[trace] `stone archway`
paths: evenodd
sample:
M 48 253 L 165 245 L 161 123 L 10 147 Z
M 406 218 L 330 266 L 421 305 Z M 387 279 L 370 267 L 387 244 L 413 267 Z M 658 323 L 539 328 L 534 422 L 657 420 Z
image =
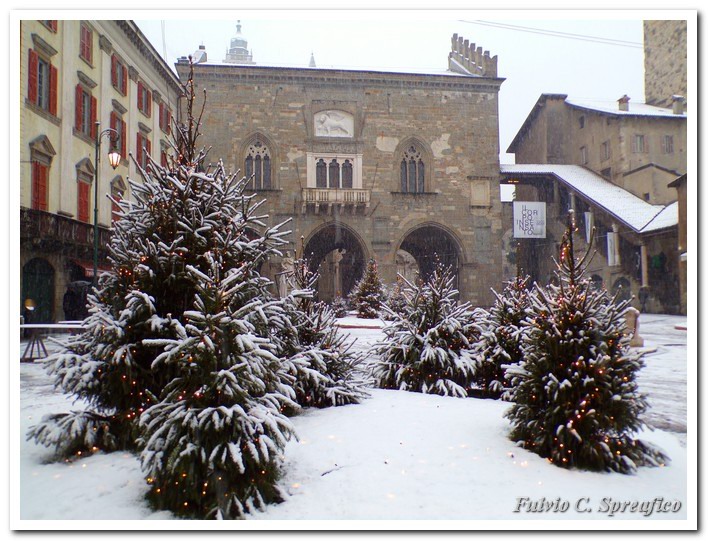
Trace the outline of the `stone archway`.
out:
M 397 251 L 404 251 L 411 255 L 417 264 L 421 280 L 426 280 L 433 272 L 438 263 L 450 267 L 455 277 L 455 287 L 458 287 L 461 262 L 461 249 L 456 239 L 442 226 L 435 224 L 423 224 L 406 233 Z
M 364 242 L 360 238 L 352 229 L 340 222 L 331 222 L 321 227 L 311 234 L 305 245 L 304 256 L 308 261 L 310 269 L 319 273 L 320 277 L 317 284 L 318 298 L 324 301 L 330 301 L 336 296 L 346 297 L 351 291 L 363 274 L 368 258 Z

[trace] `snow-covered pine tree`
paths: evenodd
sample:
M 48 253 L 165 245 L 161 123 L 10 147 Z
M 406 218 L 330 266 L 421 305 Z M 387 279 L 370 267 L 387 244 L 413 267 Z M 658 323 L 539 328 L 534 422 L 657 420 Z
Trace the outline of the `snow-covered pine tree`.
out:
M 385 304 L 389 310 L 385 310 L 382 315 L 387 319 L 391 319 L 392 315 L 389 315 L 391 311 L 400 315 L 404 315 L 408 306 L 404 291 L 405 291 L 405 285 L 402 276 L 398 275 L 396 282 L 391 289 Z
M 511 398 L 515 403 L 506 414 L 512 424 L 511 439 L 561 467 L 630 473 L 640 465 L 656 465 L 665 463 L 667 459 L 659 450 L 631 436 L 642 426 L 640 416 L 646 407 L 645 399 L 638 391 L 636 377 L 643 364 L 641 355 L 629 349 L 622 316 L 629 303 L 609 296 L 605 290 L 594 290 L 583 276 L 591 250 L 576 260 L 573 248 L 574 221 L 571 210 L 561 246 L 560 260 L 557 264 L 560 284 L 533 290 L 522 347 L 523 359 L 519 365 L 508 370 L 506 375 L 512 378 Z
M 505 366 L 517 364 L 522 358 L 521 346 L 522 322 L 526 317 L 529 304 L 528 277 L 519 276 L 506 283 L 501 295 L 492 289 L 495 299 L 494 303 L 488 312 L 479 317 L 483 329 L 480 338 L 475 344 L 474 383 L 482 390 L 483 396 L 499 397 L 507 385 L 505 378 Z
M 280 325 L 266 315 L 264 297 L 255 294 L 253 277 L 247 265 L 227 269 L 220 250 L 204 253 L 203 271 L 190 266 L 185 269 L 191 275 L 197 290 L 192 310 L 184 312 L 184 322 L 175 322 L 176 335 L 175 339 L 160 339 L 149 342 L 165 351 L 153 363 L 154 368 L 178 374 L 165 388 L 160 402 L 147 409 L 141 416 L 142 444 L 141 462 L 151 488 L 148 497 L 156 507 L 194 518 L 235 519 L 283 498 L 277 483 L 284 445 L 294 431 L 282 409 L 294 407 L 292 388 L 281 372 L 283 365 L 269 333 Z
M 291 279 L 292 291 L 282 302 L 287 320 L 284 324 L 289 330 L 274 337 L 280 345 L 280 355 L 287 360 L 288 369 L 295 380 L 293 386 L 298 404 L 304 407 L 326 407 L 357 403 L 367 396 L 360 369 L 361 355 L 354 353 L 351 342 L 346 335 L 340 333 L 336 324 L 336 317 L 332 309 L 325 303 L 314 299 L 318 274 L 310 270 L 308 260 L 296 259 Z
M 254 299 L 265 295 L 269 281 L 259 276 L 258 267 L 284 243 L 279 227 L 268 228 L 252 197 L 243 195 L 244 181 L 226 173 L 220 162 L 212 172 L 205 168 L 206 151 L 196 149 L 199 123 L 193 112 L 194 94 L 191 77 L 184 87 L 187 106 L 186 124 L 174 124 L 174 144 L 169 167 L 164 167 L 150 159 L 145 171 L 137 164 L 143 182 L 130 181 L 132 200 L 118 201 L 121 211 L 108 248 L 112 271 L 101 276 L 96 291 L 89 297 L 90 314 L 85 323 L 86 331 L 68 339 L 62 350 L 47 359 L 47 369 L 58 389 L 83 401 L 86 410 L 47 416 L 30 430 L 28 437 L 42 444 L 55 447 L 57 457 L 120 449 L 136 450 L 140 430 L 138 419 L 144 411 L 159 402 L 165 386 L 181 374 L 182 364 L 165 362 L 158 368 L 153 364 L 164 348 L 161 341 L 178 340 L 187 321 L 185 313 L 193 310 L 195 296 L 203 285 L 193 269 L 209 272 L 212 258 L 217 257 L 224 269 L 238 269 L 249 287 L 242 294 Z M 268 377 L 277 388 L 279 375 L 274 374 Z
M 338 295 L 332 300 L 331 306 L 336 318 L 342 318 L 347 316 L 349 308 L 348 304 L 345 298 Z
M 475 321 L 475 313 L 468 303 L 458 303 L 458 293 L 454 286 L 454 277 L 450 269 L 438 264 L 428 281 L 414 285 L 402 278 L 405 289 L 406 309 L 399 313 L 384 307 L 393 319 L 384 329 L 384 340 L 376 345 L 375 352 L 381 359 L 372 365 L 372 374 L 377 386 L 387 389 L 397 389 L 449 396 L 466 397 L 472 380 L 473 366 L 472 343 L 477 340 L 480 330 Z
M 355 286 L 350 296 L 352 305 L 357 311 L 362 318 L 372 319 L 378 317 L 382 305 L 385 297 L 384 286 L 379 276 L 377 264 L 374 259 L 370 259 L 368 263 L 363 276 Z

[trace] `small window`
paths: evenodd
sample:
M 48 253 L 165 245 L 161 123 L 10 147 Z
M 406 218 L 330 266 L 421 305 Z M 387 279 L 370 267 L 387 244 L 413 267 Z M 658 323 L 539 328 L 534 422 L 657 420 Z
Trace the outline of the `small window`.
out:
M 662 138 L 662 152 L 665 154 L 674 154 L 674 141 L 672 135 L 664 135 Z
M 632 139 L 632 153 L 642 153 L 646 152 L 646 145 L 645 136 L 641 134 L 635 134 Z
M 77 85 L 75 97 L 75 131 L 88 137 L 95 138 L 97 111 L 97 99 L 81 85 Z
M 584 128 L 585 124 L 585 118 L 584 116 L 580 116 L 578 119 L 579 128 L 582 129 Z
M 583 146 L 580 149 L 580 156 L 581 164 L 583 165 L 587 165 L 588 163 L 588 152 L 587 147 Z
M 111 60 L 111 76 L 112 86 L 123 95 L 127 95 L 127 90 L 128 74 L 126 64 L 114 54 Z
M 644 193 L 643 196 L 644 200 L 648 202 L 650 201 L 650 194 L 648 193 Z
M 139 165 L 142 169 L 146 169 L 148 162 L 148 157 L 151 153 L 151 143 L 149 139 L 146 135 L 141 132 L 137 132 L 137 147 L 136 151 L 137 157 L 137 161 Z
M 606 168 L 601 171 L 601 175 L 605 178 L 609 180 L 613 179 L 612 178 L 612 169 L 610 168 Z
M 401 170 L 400 181 L 401 191 L 407 193 L 423 193 L 425 190 L 425 164 L 422 158 L 422 154 L 416 146 L 412 145 L 404 152 L 400 166 Z
M 34 50 L 30 48 L 28 63 L 28 91 L 27 100 L 34 105 L 56 116 L 57 112 L 57 70 L 47 59 L 41 56 Z
M 111 129 L 115 130 L 115 132 L 111 138 L 111 149 L 115 148 L 120 154 L 123 159 L 127 159 L 127 142 L 126 123 L 117 112 L 113 111 L 111 114 L 110 119 Z
M 169 134 L 171 129 L 171 125 L 172 113 L 170 109 L 164 102 L 159 102 L 159 125 L 161 130 L 167 134 Z
M 608 141 L 604 141 L 601 145 L 601 159 L 604 161 L 609 160 L 611 157 L 611 148 L 609 140 Z
M 56 20 L 42 20 L 44 21 L 39 21 L 47 28 L 54 33 L 56 33 L 58 28 L 58 21 Z
M 151 115 L 151 93 L 149 90 L 142 82 L 138 82 L 137 102 L 138 110 L 148 117 L 152 116 Z
M 93 32 L 90 28 L 87 23 L 81 23 L 80 32 L 80 57 L 86 61 L 90 64 L 92 63 L 93 41 Z
M 270 151 L 266 145 L 261 140 L 257 139 L 247 149 L 245 160 L 245 166 L 246 176 L 249 181 L 247 185 L 249 189 L 257 190 L 264 189 L 272 189 L 272 169 Z

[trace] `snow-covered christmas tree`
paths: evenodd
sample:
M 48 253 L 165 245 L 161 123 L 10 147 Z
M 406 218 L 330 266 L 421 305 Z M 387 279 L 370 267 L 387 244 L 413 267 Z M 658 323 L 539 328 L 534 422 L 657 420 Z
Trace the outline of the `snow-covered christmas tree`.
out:
M 243 193 L 247 180 L 227 173 L 220 162 L 213 168 L 205 166 L 206 152 L 196 147 L 200 123 L 193 110 L 195 96 L 191 77 L 184 86 L 187 108 L 186 123 L 174 126 L 175 144 L 168 168 L 150 159 L 140 182 L 131 181 L 132 201 L 121 202 L 122 216 L 115 224 L 109 251 L 113 272 L 104 274 L 92 299 L 85 332 L 67 341 L 64 350 L 49 358 L 47 365 L 59 389 L 85 401 L 87 410 L 49 416 L 31 430 L 30 437 L 43 444 L 56 446 L 59 455 L 115 449 L 142 450 L 142 462 L 151 483 L 150 497 L 156 506 L 192 516 L 234 518 L 279 496 L 275 482 L 284 444 L 292 429 L 282 410 L 296 407 L 293 379 L 272 338 L 280 334 L 285 320 L 279 301 L 268 294 L 270 281 L 260 276 L 258 268 L 285 243 L 279 226 L 269 228 L 258 210 L 260 203 Z
M 518 276 L 506 284 L 501 294 L 493 290 L 495 301 L 490 310 L 479 317 L 483 329 L 480 338 L 475 344 L 474 350 L 476 355 L 474 371 L 474 379 L 476 386 L 480 388 L 484 396 L 499 397 L 509 383 L 505 381 L 505 366 L 516 364 L 522 359 L 521 345 L 522 339 L 522 322 L 526 317 L 529 304 L 528 277 Z
M 523 361 L 506 372 L 512 379 L 511 398 L 515 403 L 506 415 L 512 422 L 511 439 L 561 467 L 604 471 L 633 472 L 637 466 L 663 464 L 667 459 L 659 450 L 634 438 L 633 434 L 643 425 L 639 417 L 646 408 L 645 398 L 638 392 L 636 377 L 643 364 L 642 356 L 628 347 L 629 338 L 625 335 L 623 315 L 629 303 L 609 296 L 605 290 L 594 290 L 583 276 L 590 257 L 590 248 L 582 258 L 575 259 L 573 245 L 574 223 L 571 210 L 562 243 L 558 267 L 560 284 L 536 288 L 530 298 L 531 302 L 522 349 Z
M 367 396 L 360 368 L 361 357 L 353 352 L 347 336 L 339 332 L 334 311 L 324 302 L 315 300 L 315 290 L 318 274 L 310 270 L 310 264 L 304 259 L 294 260 L 292 275 L 289 279 L 291 292 L 283 301 L 286 331 L 273 338 L 279 345 L 280 355 L 287 360 L 288 369 L 294 377 L 293 387 L 298 404 L 303 407 L 326 407 L 357 403 Z
M 378 317 L 382 305 L 385 299 L 385 293 L 383 284 L 379 276 L 377 264 L 374 259 L 370 259 L 363 276 L 356 285 L 350 296 L 351 303 L 361 317 L 369 319 Z
M 392 320 L 384 329 L 385 339 L 376 346 L 375 352 L 381 359 L 372 366 L 373 377 L 379 387 L 450 396 L 466 397 L 472 381 L 474 359 L 471 349 L 472 343 L 478 338 L 480 330 L 475 321 L 475 312 L 468 303 L 458 303 L 458 292 L 454 287 L 454 277 L 450 269 L 438 264 L 428 281 L 415 285 L 402 278 L 405 290 L 406 308 L 399 313 L 386 308 Z

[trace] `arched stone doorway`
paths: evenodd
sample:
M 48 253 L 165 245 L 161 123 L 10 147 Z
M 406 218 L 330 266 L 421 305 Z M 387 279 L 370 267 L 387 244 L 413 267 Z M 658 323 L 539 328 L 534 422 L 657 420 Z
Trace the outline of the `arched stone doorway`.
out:
M 363 274 L 367 259 L 367 253 L 363 242 L 355 232 L 347 226 L 339 222 L 327 224 L 321 227 L 312 234 L 305 244 L 304 255 L 309 263 L 310 269 L 319 273 L 319 278 L 317 286 L 319 300 L 328 302 L 338 295 L 344 297 L 348 295 Z
M 55 270 L 49 262 L 41 258 L 33 258 L 24 265 L 22 271 L 22 313 L 27 323 L 46 323 L 53 322 L 54 304 Z M 31 312 L 25 308 L 28 304 L 28 300 L 32 300 L 35 307 Z
M 398 252 L 406 252 L 412 256 L 417 264 L 421 280 L 427 280 L 434 270 L 436 265 L 440 263 L 451 268 L 455 279 L 455 287 L 458 287 L 461 252 L 457 241 L 444 227 L 434 224 L 423 224 L 408 232 L 399 247 Z

